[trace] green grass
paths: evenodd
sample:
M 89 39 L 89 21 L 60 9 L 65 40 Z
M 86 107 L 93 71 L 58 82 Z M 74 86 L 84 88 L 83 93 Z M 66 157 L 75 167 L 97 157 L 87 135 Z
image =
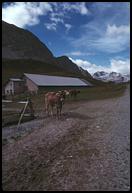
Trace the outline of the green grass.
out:
M 86 87 L 75 87 L 80 90 L 80 92 L 77 97 L 76 100 L 76 101 L 87 100 L 96 100 L 100 99 L 111 98 L 121 96 L 124 92 L 127 86 L 127 84 L 126 83 L 122 84 L 111 84 L 106 83 L 108 84 L 104 86 Z M 44 94 L 50 91 L 56 91 L 66 89 L 72 89 L 71 87 L 67 88 L 69 87 L 63 88 L 65 87 L 48 87 L 46 88 L 40 89 L 37 95 L 30 95 L 31 98 L 35 107 L 39 107 L 43 108 L 44 102 Z M 17 95 L 13 97 L 13 99 L 14 101 L 27 100 L 27 95 L 23 94 L 19 95 Z M 18 108 L 22 108 L 23 104 L 19 104 L 14 102 L 15 103 L 9 103 L 8 106 L 14 108 L 12 107 Z M 66 98 L 66 102 L 74 102 L 75 100 L 69 96 L 69 97 Z
M 70 96 L 66 98 L 65 104 L 70 103 L 75 103 L 79 101 L 84 101 L 84 100 L 88 101 L 95 100 L 101 100 L 109 98 L 113 98 L 121 96 L 124 92 L 126 88 L 128 85 L 127 83 L 119 84 L 106 83 L 108 84 L 101 86 L 90 87 L 86 88 L 87 87 L 76 88 L 80 90 L 80 92 L 77 97 L 76 100 L 70 97 Z M 44 94 L 49 91 L 56 91 L 64 89 L 64 88 L 51 87 L 48 87 L 44 89 L 40 89 L 39 93 L 36 95 L 32 95 L 30 96 L 32 100 L 35 113 L 39 113 L 40 111 L 44 111 L 45 107 L 44 100 Z M 20 116 L 20 115 L 21 114 L 17 113 L 9 111 L 10 112 L 2 112 L 2 119 L 4 119 L 4 125 L 17 124 Z M 22 109 L 24 106 L 24 104 L 20 104 L 16 103 L 18 101 L 27 99 L 27 95 L 23 94 L 19 95 L 17 95 L 13 97 L 14 103 L 9 103 L 7 107 L 10 108 L 18 109 L 22 110 Z M 23 122 L 30 120 L 32 119 L 29 117 L 24 117 L 22 121 Z M 69 89 L 67 88 L 65 88 L 65 89 Z M 12 117 L 11 115 L 12 113 Z
M 80 92 L 75 100 L 69 96 L 69 97 L 66 98 L 66 103 L 74 102 L 78 101 L 82 101 L 87 100 L 87 101 L 92 100 L 102 100 L 108 98 L 112 98 L 121 96 L 124 92 L 127 86 L 127 84 L 109 84 L 106 86 L 100 86 L 85 88 L 77 88 L 81 91 Z M 37 95 L 35 95 L 31 97 L 34 105 L 35 110 L 36 109 L 43 109 L 44 107 L 44 95 L 48 90 L 43 90 Z M 53 91 L 62 90 L 60 89 L 54 88 L 54 90 L 50 89 L 49 88 L 49 91 Z
M 111 98 L 121 96 L 124 92 L 126 88 L 126 85 L 122 85 L 124 84 L 120 85 L 110 85 L 104 86 L 92 87 L 88 89 L 82 89 L 81 91 L 81 95 L 80 93 L 77 98 L 78 102 L 80 100 L 96 100 L 100 99 Z

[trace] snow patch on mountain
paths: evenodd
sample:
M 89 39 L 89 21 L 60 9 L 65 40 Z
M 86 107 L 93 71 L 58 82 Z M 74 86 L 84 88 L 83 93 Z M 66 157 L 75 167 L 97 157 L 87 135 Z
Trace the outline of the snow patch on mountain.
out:
M 99 80 L 101 80 L 105 82 L 109 82 L 110 81 L 118 83 L 124 82 L 128 82 L 130 79 L 130 75 L 128 74 L 123 74 L 115 72 L 110 72 L 110 73 L 102 71 L 97 71 L 97 72 L 93 74 L 93 78 Z

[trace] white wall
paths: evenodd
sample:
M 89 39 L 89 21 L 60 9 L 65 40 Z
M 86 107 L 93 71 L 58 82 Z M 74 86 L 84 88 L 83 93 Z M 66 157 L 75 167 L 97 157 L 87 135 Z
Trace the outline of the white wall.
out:
M 6 95 L 10 95 L 12 91 L 12 94 L 14 94 L 14 85 L 13 81 L 9 81 L 5 87 L 5 93 Z

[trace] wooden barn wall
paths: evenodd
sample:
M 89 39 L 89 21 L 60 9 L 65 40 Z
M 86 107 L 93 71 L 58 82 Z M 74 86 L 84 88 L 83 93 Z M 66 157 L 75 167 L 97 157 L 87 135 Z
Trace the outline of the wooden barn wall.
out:
M 25 78 L 26 80 L 26 85 L 28 89 L 28 91 L 37 93 L 38 91 L 38 86 L 34 83 L 32 82 L 34 81 L 29 80 L 31 79 Z

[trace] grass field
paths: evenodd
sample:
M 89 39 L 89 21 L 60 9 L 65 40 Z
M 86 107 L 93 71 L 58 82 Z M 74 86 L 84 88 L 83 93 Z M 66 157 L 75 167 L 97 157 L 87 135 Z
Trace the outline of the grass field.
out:
M 121 96 L 124 92 L 126 88 L 127 84 L 109 84 L 106 86 L 100 86 L 85 88 L 78 88 L 80 91 L 76 99 L 70 98 L 72 97 L 67 97 L 66 99 L 66 103 L 74 102 L 78 101 L 89 100 L 95 100 L 109 98 L 117 97 Z M 32 96 L 32 100 L 34 104 L 34 108 L 36 109 L 39 108 L 43 108 L 44 104 L 44 93 L 48 91 L 40 91 L 42 92 L 38 94 L 40 95 L 34 96 Z M 43 107 L 42 105 L 43 103 Z
M 112 98 L 121 96 L 124 92 L 128 84 L 126 83 L 122 84 L 108 84 L 104 86 L 100 86 L 85 88 L 82 87 L 77 89 L 81 90 L 76 99 L 71 98 L 70 96 L 66 98 L 65 104 L 80 101 L 89 100 L 87 101 L 96 100 L 102 100 L 108 98 Z M 2 109 L 2 120 L 4 120 L 4 124 L 7 125 L 19 123 L 18 122 L 20 116 L 20 112 L 24 106 L 23 104 L 16 103 L 17 101 L 26 100 L 27 100 L 27 96 L 23 94 L 22 95 L 16 96 L 13 97 L 14 103 L 5 104 L 6 108 L 10 109 L 7 111 L 3 111 Z M 45 107 L 44 100 L 44 94 L 49 91 L 54 91 L 61 90 L 61 88 L 49 88 L 45 89 L 41 89 L 37 95 L 32 95 L 30 96 L 33 103 L 35 114 L 37 113 L 37 114 L 41 111 L 43 111 Z M 30 117 L 24 117 L 23 121 L 26 121 L 30 120 Z

